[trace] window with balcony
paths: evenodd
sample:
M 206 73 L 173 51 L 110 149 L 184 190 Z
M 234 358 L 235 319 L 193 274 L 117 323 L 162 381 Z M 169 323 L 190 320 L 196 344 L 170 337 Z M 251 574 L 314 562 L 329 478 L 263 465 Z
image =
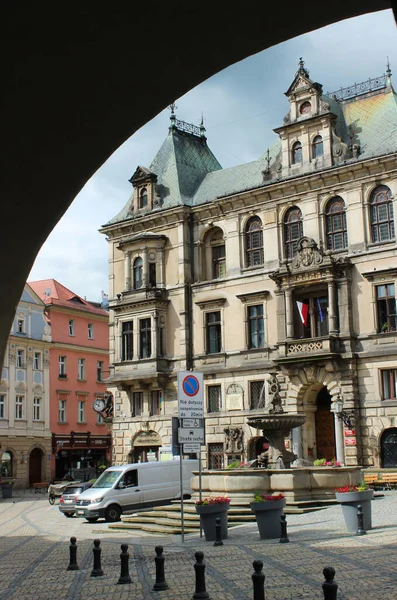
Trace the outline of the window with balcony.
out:
M 324 295 L 305 297 L 301 297 L 297 295 L 295 299 L 293 310 L 294 324 L 294 338 L 297 339 L 319 337 L 324 337 L 329 334 L 328 311 L 328 296 Z
M 257 381 L 253 381 L 249 382 L 250 407 L 251 410 L 259 409 L 265 406 L 265 380 L 259 380 Z
M 39 352 L 34 352 L 33 361 L 33 370 L 40 370 L 41 368 L 41 353 Z
M 261 304 L 259 305 L 253 305 L 247 307 L 248 328 L 248 347 L 251 349 L 264 347 L 264 326 L 263 305 Z
M 65 378 L 67 377 L 66 370 L 66 356 L 59 356 L 58 359 L 58 377 L 61 378 Z
M 297 245 L 298 241 L 303 235 L 303 226 L 302 215 L 300 209 L 296 207 L 293 207 L 287 211 L 284 220 L 284 229 L 285 251 L 286 259 L 292 259 L 295 255 L 297 251 Z
M 79 400 L 78 403 L 78 423 L 84 423 L 85 421 L 85 401 L 81 400 Z
M 142 415 L 143 409 L 143 392 L 133 392 L 132 399 L 131 416 L 135 417 L 140 416 Z
M 16 367 L 19 368 L 24 368 L 24 350 L 18 349 L 17 348 L 16 359 Z
M 78 361 L 78 379 L 81 380 L 85 380 L 85 359 L 83 358 L 79 358 Z
M 94 324 L 92 323 L 88 323 L 88 339 L 94 339 Z
M 152 390 L 150 396 L 150 414 L 151 416 L 160 415 L 161 409 L 161 402 L 162 394 L 161 390 Z
M 18 396 L 20 395 L 16 396 L 15 407 L 15 420 L 22 420 L 24 417 L 24 396 Z
M 348 241 L 346 220 L 345 205 L 343 199 L 340 197 L 335 197 L 328 202 L 326 209 L 326 239 L 327 249 L 332 251 L 346 249 L 348 246 Z
M 0 419 L 5 419 L 5 396 L 4 394 L 0 394 Z
M 205 314 L 206 330 L 206 354 L 213 354 L 221 352 L 222 348 L 221 331 L 221 311 L 216 311 L 214 312 L 209 312 Z
M 213 470 L 222 469 L 224 468 L 224 449 L 222 443 L 212 443 L 208 445 L 208 468 Z
M 121 352 L 121 360 L 124 361 L 133 360 L 133 321 L 122 322 L 122 330 L 121 341 L 122 345 Z
M 97 382 L 102 382 L 103 380 L 103 368 L 104 362 L 102 361 L 97 361 Z
M 397 400 L 397 369 L 386 369 L 381 371 L 382 387 L 382 400 Z
M 58 401 L 58 422 L 61 423 L 66 423 L 66 400 L 62 400 L 64 399 Z
M 376 287 L 376 294 L 377 316 L 378 321 L 377 326 L 377 331 L 385 333 L 392 331 L 396 331 L 396 310 L 395 287 L 394 283 L 388 283 L 390 284 L 378 285 Z
M 69 331 L 69 335 L 71 336 L 75 336 L 75 321 L 71 319 L 70 321 L 69 319 L 69 325 L 68 323 Z
M 151 319 L 149 318 L 139 320 L 139 329 L 140 351 L 140 359 L 151 358 Z
M 212 385 L 207 387 L 207 412 L 209 413 L 220 412 L 222 408 L 221 395 L 221 385 Z
M 375 187 L 370 196 L 370 219 L 372 238 L 372 243 L 380 243 L 386 241 L 393 240 L 395 236 L 394 216 L 391 190 L 385 185 Z
M 259 217 L 255 216 L 248 220 L 245 230 L 245 240 L 246 262 L 246 267 L 254 267 L 263 265 L 264 259 L 263 240 L 262 223 Z
M 42 401 L 40 397 L 34 397 L 33 404 L 33 421 L 41 421 L 42 417 L 41 410 L 41 403 Z
M 143 260 L 141 257 L 137 257 L 134 261 L 133 266 L 133 288 L 135 289 L 139 289 L 142 287 L 143 283 Z

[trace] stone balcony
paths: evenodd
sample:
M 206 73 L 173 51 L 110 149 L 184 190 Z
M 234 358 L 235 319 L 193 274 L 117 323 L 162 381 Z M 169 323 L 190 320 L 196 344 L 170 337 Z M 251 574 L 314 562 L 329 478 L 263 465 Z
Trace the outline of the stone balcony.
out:
M 341 346 L 341 341 L 337 338 L 329 336 L 330 337 L 309 338 L 294 340 L 287 340 L 284 342 L 278 344 L 278 357 L 274 359 L 277 363 L 292 362 L 303 359 L 308 360 L 317 360 L 319 359 L 330 358 L 344 350 Z

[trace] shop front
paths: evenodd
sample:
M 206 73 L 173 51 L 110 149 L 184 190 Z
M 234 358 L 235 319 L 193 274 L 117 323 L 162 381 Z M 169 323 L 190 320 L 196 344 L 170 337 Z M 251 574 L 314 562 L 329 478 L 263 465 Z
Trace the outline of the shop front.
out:
M 83 433 L 75 432 L 71 432 L 70 435 L 53 434 L 52 439 L 52 451 L 55 458 L 54 475 L 53 480 L 71 479 L 83 481 L 87 481 L 96 477 L 101 473 L 99 467 L 110 465 L 111 435 L 91 435 L 90 432 Z

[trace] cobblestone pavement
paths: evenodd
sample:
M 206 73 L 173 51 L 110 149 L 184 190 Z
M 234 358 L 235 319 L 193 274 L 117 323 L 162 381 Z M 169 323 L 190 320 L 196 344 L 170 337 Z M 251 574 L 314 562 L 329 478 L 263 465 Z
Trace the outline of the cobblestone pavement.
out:
M 89 524 L 80 518 L 66 519 L 55 506 L 50 506 L 45 495 L 33 494 L 7 500 L 0 500 L 0 597 L 4 600 L 64 600 L 83 600 L 87 598 L 187 600 L 191 599 L 195 590 L 195 551 L 203 550 L 206 567 L 206 588 L 211 600 L 251 600 L 253 596 L 252 576 L 254 559 L 262 560 L 264 564 L 266 600 L 322 599 L 323 567 L 335 567 L 339 600 L 397 600 L 397 491 L 390 491 L 372 501 L 373 529 L 363 536 L 346 533 L 339 505 L 303 515 L 287 515 L 289 544 L 281 544 L 276 540 L 260 540 L 256 524 L 252 523 L 229 530 L 229 538 L 219 548 L 195 534 L 186 535 L 183 543 L 180 536 L 155 536 L 123 531 L 109 530 L 106 523 Z M 152 590 L 155 579 L 155 545 L 164 546 L 165 574 L 169 590 L 158 592 Z M 121 542 L 129 544 L 131 584 L 119 586 Z M 96 537 L 101 540 L 103 577 L 90 577 L 93 566 L 93 541 Z M 69 561 L 69 540 L 72 535 L 77 537 L 79 571 L 66 571 Z

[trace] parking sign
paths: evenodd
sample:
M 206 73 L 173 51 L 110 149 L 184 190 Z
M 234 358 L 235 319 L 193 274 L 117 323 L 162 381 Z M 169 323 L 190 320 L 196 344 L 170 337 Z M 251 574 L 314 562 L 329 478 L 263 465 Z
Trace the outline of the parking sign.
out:
M 189 371 L 180 371 L 178 374 L 178 416 L 183 419 L 187 418 L 195 419 L 204 417 L 204 397 L 203 374 Z

